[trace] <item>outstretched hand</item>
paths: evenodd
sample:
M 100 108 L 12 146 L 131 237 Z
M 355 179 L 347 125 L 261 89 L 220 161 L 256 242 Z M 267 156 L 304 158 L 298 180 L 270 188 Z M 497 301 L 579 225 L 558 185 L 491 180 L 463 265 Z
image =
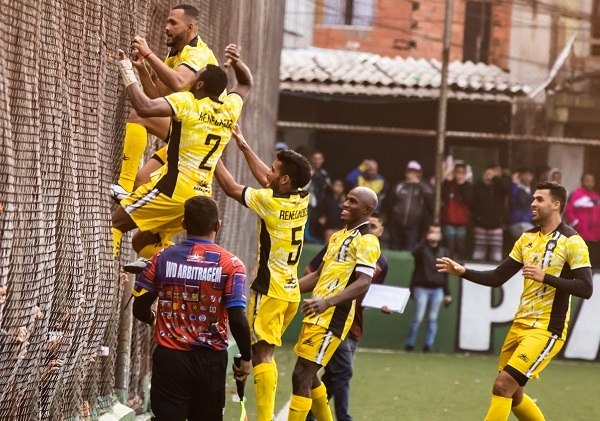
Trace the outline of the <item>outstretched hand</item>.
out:
M 235 124 L 232 130 L 232 135 L 235 140 L 238 147 L 238 148 L 242 150 L 249 147 L 249 146 L 243 134 L 239 125 Z
M 436 267 L 439 272 L 447 273 L 451 275 L 462 276 L 466 271 L 465 267 L 447 257 L 437 258 Z

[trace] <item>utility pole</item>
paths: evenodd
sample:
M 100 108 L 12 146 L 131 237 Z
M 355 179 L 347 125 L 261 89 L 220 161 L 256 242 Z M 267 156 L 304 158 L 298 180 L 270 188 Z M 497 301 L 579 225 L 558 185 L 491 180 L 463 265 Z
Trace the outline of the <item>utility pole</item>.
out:
M 445 11 L 441 75 L 440 94 L 438 106 L 437 138 L 436 161 L 436 165 L 434 215 L 434 221 L 440 223 L 441 199 L 441 185 L 443 181 L 443 169 L 446 131 L 447 109 L 448 83 L 448 73 L 450 49 L 452 22 L 453 0 L 446 0 L 446 7 Z

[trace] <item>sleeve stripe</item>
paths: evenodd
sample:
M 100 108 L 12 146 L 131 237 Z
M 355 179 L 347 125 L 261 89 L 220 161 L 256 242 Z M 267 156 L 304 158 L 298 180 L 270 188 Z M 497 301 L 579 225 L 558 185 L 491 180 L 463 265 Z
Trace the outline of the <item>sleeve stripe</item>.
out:
M 246 201 L 246 194 L 248 187 L 244 187 L 242 191 L 241 204 L 246 207 L 248 207 L 248 205 Z
M 195 73 L 199 71 L 201 69 L 197 68 L 191 64 L 187 62 L 184 62 L 180 64 L 180 66 L 184 66 L 188 68 Z
M 367 275 L 368 276 L 373 277 L 375 270 L 374 268 L 367 267 L 361 266 L 357 266 L 355 269 L 356 272 L 359 272 Z
M 163 97 L 167 103 L 168 103 L 171 108 L 172 112 L 172 115 L 175 116 L 176 114 L 176 113 L 175 109 L 173 105 L 169 100 L 167 97 Z

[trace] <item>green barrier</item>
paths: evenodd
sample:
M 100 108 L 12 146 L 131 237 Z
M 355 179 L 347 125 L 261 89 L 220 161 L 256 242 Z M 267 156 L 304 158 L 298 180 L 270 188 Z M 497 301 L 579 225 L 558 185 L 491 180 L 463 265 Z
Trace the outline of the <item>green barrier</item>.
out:
M 393 349 L 404 349 L 404 342 L 408 329 L 408 324 L 414 308 L 412 300 L 410 300 L 404 313 L 387 315 L 375 309 L 364 309 L 364 333 L 361 342 L 361 347 Z M 438 333 L 434 349 L 443 352 L 450 352 L 454 350 L 458 303 L 458 280 L 451 278 L 450 285 L 454 301 L 449 308 L 442 307 L 439 314 L 438 323 Z M 412 255 L 408 252 L 394 251 L 385 249 L 381 251 L 388 259 L 389 269 L 385 284 L 393 286 L 408 287 L 414 266 Z M 295 343 L 299 333 L 301 325 L 302 315 L 300 310 L 283 336 L 283 341 L 287 343 Z M 299 266 L 300 276 L 310 261 L 318 252 L 322 246 L 313 244 L 305 244 Z M 415 348 L 420 349 L 426 321 L 424 320 L 421 326 L 421 331 Z

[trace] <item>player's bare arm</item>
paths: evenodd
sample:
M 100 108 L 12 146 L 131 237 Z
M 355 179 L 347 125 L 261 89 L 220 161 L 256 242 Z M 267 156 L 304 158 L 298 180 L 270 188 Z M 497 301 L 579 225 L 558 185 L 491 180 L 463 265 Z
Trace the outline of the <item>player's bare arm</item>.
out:
M 243 190 L 244 186 L 238 184 L 221 160 L 219 160 L 215 169 L 214 175 L 217 181 L 227 196 L 231 197 L 241 203 L 242 199 Z
M 270 169 L 256 154 L 251 148 L 245 138 L 239 125 L 236 124 L 233 129 L 232 132 L 233 137 L 238 147 L 243 154 L 254 177 L 259 182 L 261 186 L 266 187 L 268 182 L 267 177 Z
M 313 290 L 316 285 L 321 272 L 322 263 L 319 268 L 315 271 L 308 274 L 299 279 L 299 284 L 301 294 L 302 293 L 308 292 Z
M 125 57 L 125 53 L 119 49 L 119 67 L 126 90 L 132 105 L 135 110 L 140 117 L 168 117 L 172 116 L 173 112 L 172 108 L 164 98 L 151 99 L 142 90 L 133 71 L 133 66 L 130 60 Z
M 236 78 L 236 84 L 230 91 L 237 93 L 244 100 L 246 99 L 253 84 L 253 77 L 248 67 L 240 58 L 238 46 L 234 44 L 229 44 L 225 49 L 225 55 L 226 59 L 225 63 L 225 67 L 231 67 L 234 71 Z
M 146 40 L 142 37 L 137 35 L 133 38 L 132 45 L 132 49 L 138 53 L 152 68 L 162 83 L 166 86 L 167 90 L 161 89 L 161 86 L 157 84 L 158 96 L 163 96 L 175 92 L 181 91 L 188 86 L 195 80 L 196 74 L 193 70 L 183 65 L 181 65 L 174 69 L 167 66 L 148 46 Z
M 301 305 L 301 309 L 305 315 L 317 314 L 321 314 L 330 307 L 335 306 L 341 303 L 355 299 L 368 290 L 372 277 L 364 273 L 358 272 L 358 275 L 355 281 L 344 289 L 341 293 L 324 299 L 316 298 L 305 299 Z

